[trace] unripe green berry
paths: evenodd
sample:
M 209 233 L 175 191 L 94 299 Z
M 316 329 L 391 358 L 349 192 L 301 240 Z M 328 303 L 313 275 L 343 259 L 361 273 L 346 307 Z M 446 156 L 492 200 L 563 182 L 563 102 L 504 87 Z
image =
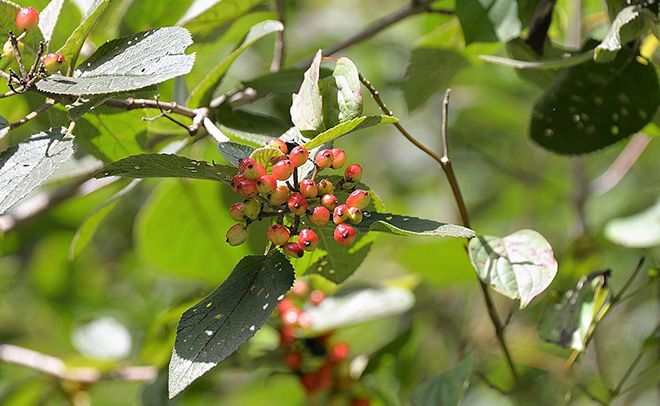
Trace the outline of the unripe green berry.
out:
M 350 220 L 353 224 L 360 224 L 363 219 L 363 215 L 361 209 L 357 207 L 349 207 L 348 210 L 348 216 Z
M 345 180 L 351 182 L 359 182 L 361 178 L 363 170 L 362 169 L 360 165 L 356 164 L 351 164 L 346 168 L 345 173 Z
M 328 149 L 325 149 L 318 152 L 315 158 L 315 162 L 319 168 L 323 169 L 327 168 L 331 166 L 333 162 L 333 156 L 332 151 Z
M 316 197 L 318 194 L 318 187 L 314 181 L 310 179 L 307 179 L 300 182 L 300 193 L 304 196 L 302 197 L 311 198 Z
M 351 193 L 348 197 L 346 201 L 346 205 L 350 207 L 356 207 L 363 210 L 369 205 L 370 199 L 369 193 L 366 191 L 361 189 L 357 189 Z
M 328 194 L 332 194 L 334 191 L 334 187 L 332 183 L 332 182 L 327 179 L 321 179 L 318 183 L 318 192 L 323 195 Z
M 42 60 L 44 68 L 48 74 L 52 74 L 59 71 L 62 67 L 65 61 L 65 57 L 63 55 L 56 53 L 49 53 Z
M 39 19 L 39 14 L 37 10 L 32 7 L 25 7 L 20 9 L 16 16 L 15 22 L 18 29 L 22 31 L 25 30 L 31 30 L 35 29 L 38 25 Z
M 312 251 L 316 249 L 318 245 L 318 237 L 316 233 L 312 230 L 308 229 L 304 229 L 299 232 L 298 238 L 298 244 L 306 251 Z
M 245 220 L 245 214 L 243 210 L 244 206 L 245 205 L 241 202 L 237 202 L 232 205 L 229 210 L 231 218 L 236 221 L 241 221 Z
M 274 191 L 270 194 L 269 198 L 269 202 L 273 205 L 279 206 L 287 202 L 290 192 L 289 188 L 285 185 L 278 185 Z
M 337 207 L 339 203 L 337 197 L 331 194 L 327 194 L 321 197 L 321 205 L 329 210 L 334 210 L 336 206 Z
M 16 53 L 12 44 L 9 40 L 4 43 L 3 48 L 3 53 L 2 55 L 6 58 L 11 60 L 11 59 L 15 58 L 16 54 Z M 17 41 L 19 51 L 22 52 L 24 48 L 24 45 L 22 41 Z
M 261 203 L 254 198 L 249 198 L 251 199 L 246 199 L 243 203 L 243 211 L 246 217 L 252 220 L 256 220 L 258 217 L 261 210 Z
M 347 220 L 349 216 L 348 211 L 348 207 L 344 204 L 340 205 L 339 205 L 334 209 L 333 214 L 333 221 L 335 224 L 339 224 L 343 223 Z
M 333 155 L 333 161 L 331 167 L 334 169 L 338 169 L 344 166 L 347 160 L 347 157 L 343 149 L 335 148 L 331 150 Z
M 296 242 L 289 242 L 283 246 L 283 250 L 285 254 L 295 258 L 300 258 L 304 255 L 304 251 L 302 246 Z
M 229 228 L 226 235 L 226 240 L 230 245 L 235 246 L 239 245 L 246 241 L 247 237 L 247 230 L 245 224 L 236 224 Z
M 267 229 L 267 236 L 268 240 L 272 242 L 275 245 L 284 245 L 290 238 L 290 234 L 286 227 L 280 224 L 274 224 Z
M 315 225 L 320 227 L 325 226 L 329 222 L 330 216 L 330 211 L 326 208 L 322 206 L 316 206 L 312 211 L 309 217 L 311 223 Z

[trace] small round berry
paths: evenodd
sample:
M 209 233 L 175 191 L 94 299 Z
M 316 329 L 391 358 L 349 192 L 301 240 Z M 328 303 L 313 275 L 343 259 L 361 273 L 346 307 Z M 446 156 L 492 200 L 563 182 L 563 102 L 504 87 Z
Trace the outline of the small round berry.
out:
M 266 146 L 276 149 L 279 149 L 283 154 L 287 154 L 288 152 L 288 148 L 285 142 L 282 140 L 278 138 L 274 138 L 267 143 Z
M 284 348 L 290 347 L 294 343 L 296 339 L 296 335 L 294 327 L 290 326 L 284 326 L 280 331 L 280 346 Z
M 360 224 L 363 219 L 363 215 L 361 210 L 357 207 L 349 207 L 348 210 L 348 217 L 353 224 Z
M 350 164 L 345 170 L 344 176 L 347 181 L 352 182 L 359 182 L 361 178 L 363 172 L 361 166 L 357 164 Z
M 286 203 L 289 196 L 290 192 L 289 188 L 285 185 L 278 185 L 274 191 L 270 194 L 269 198 L 269 202 L 273 205 L 277 206 Z
M 289 159 L 285 159 L 279 161 L 275 163 L 272 169 L 272 175 L 278 180 L 284 181 L 288 179 L 292 175 L 295 168 Z
M 327 194 L 321 197 L 321 205 L 329 210 L 334 210 L 337 205 L 339 204 L 338 200 L 335 195 L 329 194 Z
M 312 198 L 317 196 L 319 191 L 318 192 L 318 187 L 314 181 L 310 179 L 307 179 L 300 182 L 300 191 L 303 196 L 307 198 Z
M 334 345 L 331 349 L 329 355 L 329 359 L 334 362 L 340 362 L 346 360 L 348 357 L 350 348 L 348 344 L 342 342 Z
M 254 198 L 249 198 L 251 199 L 246 199 L 243 203 L 243 211 L 246 217 L 252 220 L 256 220 L 258 217 L 261 210 L 261 204 L 258 200 Z
M 298 319 L 298 325 L 302 328 L 309 328 L 313 325 L 313 320 L 309 313 L 303 312 L 299 314 Z
M 318 382 L 317 375 L 314 373 L 306 373 L 299 377 L 299 379 L 301 384 L 304 388 L 307 393 L 315 392 L 318 388 Z
M 334 187 L 332 183 L 332 182 L 327 179 L 323 179 L 318 182 L 318 192 L 321 194 L 332 194 L 334 191 Z
M 305 251 L 312 251 L 316 249 L 318 245 L 318 237 L 316 233 L 312 230 L 308 229 L 304 229 L 299 232 L 298 238 L 298 244 L 300 244 Z
M 333 386 L 333 366 L 328 363 L 324 363 L 316 372 L 319 388 L 324 390 L 329 389 Z
M 252 158 L 244 158 L 239 160 L 238 164 L 239 172 L 244 173 L 248 168 L 257 163 L 257 161 Z
M 241 180 L 236 186 L 236 191 L 240 194 L 245 197 L 254 197 L 257 193 L 257 185 L 255 181 L 245 179 L 247 180 Z
M 305 296 L 309 288 L 308 284 L 303 280 L 298 279 L 300 280 L 296 280 L 293 286 L 290 291 L 294 296 L 303 297 Z
M 329 210 L 325 207 L 321 206 L 316 206 L 312 211 L 310 216 L 310 222 L 315 225 L 321 227 L 325 225 L 329 222 L 330 214 Z
M 42 60 L 44 68 L 48 74 L 52 74 L 59 71 L 62 67 L 65 61 L 65 57 L 63 55 L 56 53 L 49 53 Z
M 334 169 L 338 169 L 344 166 L 347 160 L 347 157 L 343 149 L 335 148 L 331 150 L 331 151 L 333 155 L 333 161 L 331 167 Z
M 310 301 L 313 305 L 317 306 L 318 305 L 325 299 L 325 295 L 322 291 L 318 290 L 313 290 L 310 294 Z
M 245 220 L 245 214 L 243 210 L 244 206 L 242 202 L 237 202 L 232 205 L 229 210 L 230 216 L 233 220 L 237 221 L 241 221 Z
M 323 169 L 327 168 L 331 166 L 333 162 L 333 156 L 332 151 L 328 149 L 325 149 L 318 152 L 315 158 L 316 163 L 319 168 Z
M 295 258 L 300 258 L 304 255 L 304 251 L 302 247 L 296 242 L 290 242 L 286 244 L 285 244 L 283 248 L 283 250 L 285 254 Z
M 12 44 L 9 40 L 4 43 L 2 56 L 10 60 L 16 57 L 16 53 Z M 24 44 L 22 41 L 18 41 L 18 49 L 21 53 L 22 52 L 24 48 Z
M 356 207 L 363 210 L 369 205 L 370 199 L 369 193 L 366 191 L 361 189 L 357 189 L 351 193 L 348 197 L 346 201 L 346 205 L 350 207 Z
M 39 14 L 37 10 L 31 7 L 25 7 L 21 8 L 16 16 L 16 21 L 15 19 L 16 27 L 20 30 L 31 30 L 35 29 L 38 25 L 39 19 Z
M 301 216 L 304 215 L 309 204 L 302 194 L 297 192 L 293 192 L 289 197 L 287 201 L 287 204 L 290 210 L 293 214 Z
M 257 162 L 253 163 L 247 164 L 244 173 L 247 178 L 251 180 L 258 180 L 262 176 L 267 174 L 266 168 L 261 164 Z
M 344 204 L 340 205 L 339 205 L 334 209 L 333 214 L 333 222 L 336 224 L 340 224 L 345 222 L 349 217 L 348 211 L 348 207 Z
M 290 234 L 286 227 L 280 224 L 274 224 L 267 229 L 267 236 L 268 240 L 272 242 L 275 245 L 284 245 L 290 238 Z
M 309 156 L 309 151 L 303 146 L 295 146 L 291 151 L 289 155 L 289 159 L 294 167 L 299 167 L 305 164 Z
M 371 404 L 370 400 L 367 398 L 360 397 L 356 397 L 351 400 L 350 406 L 370 406 Z
M 282 313 L 281 312 L 281 316 L 282 322 L 286 325 L 293 326 L 297 324 L 298 322 L 298 318 L 301 312 L 298 308 L 294 306 L 294 307 L 291 308 Z
M 226 241 L 232 246 L 236 246 L 241 244 L 246 241 L 247 237 L 247 230 L 244 224 L 236 224 L 229 228 L 226 234 Z
M 337 243 L 343 246 L 347 247 L 352 245 L 355 239 L 355 229 L 351 226 L 344 223 L 337 225 L 335 229 L 333 237 Z
M 300 368 L 302 364 L 302 355 L 298 352 L 290 352 L 286 354 L 285 353 L 284 361 L 285 365 L 290 369 L 295 371 L 300 370 Z
M 259 193 L 263 195 L 267 195 L 273 192 L 277 187 L 277 180 L 271 175 L 263 175 L 258 178 L 256 182 L 257 184 L 257 189 Z
M 283 315 L 286 311 L 295 307 L 295 304 L 288 298 L 283 298 L 278 304 L 276 308 L 280 315 Z

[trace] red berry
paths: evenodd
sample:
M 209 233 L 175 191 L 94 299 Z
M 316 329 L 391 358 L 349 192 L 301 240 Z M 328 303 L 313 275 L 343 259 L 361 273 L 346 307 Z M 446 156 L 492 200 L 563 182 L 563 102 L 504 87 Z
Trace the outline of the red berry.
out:
M 52 74 L 60 70 L 63 65 L 65 61 L 65 57 L 63 55 L 56 53 L 49 53 L 43 58 L 42 62 L 45 69 L 48 74 Z
M 254 198 L 249 198 L 251 199 L 246 199 L 243 203 L 243 209 L 244 215 L 248 218 L 252 220 L 256 220 L 261 212 L 261 203 Z
M 238 164 L 239 172 L 244 173 L 248 168 L 257 163 L 253 158 L 244 158 L 239 160 Z
M 302 364 L 302 355 L 298 352 L 290 352 L 286 354 L 285 353 L 284 361 L 285 365 L 290 369 L 295 371 L 299 370 Z
M 333 169 L 337 169 L 343 167 L 347 160 L 347 157 L 343 149 L 335 148 L 331 150 L 333 155 L 333 161 L 331 166 Z
M 287 204 L 291 212 L 297 215 L 304 215 L 308 206 L 308 203 L 301 193 L 295 192 L 288 197 Z
M 294 306 L 281 314 L 281 317 L 284 324 L 292 326 L 297 324 L 298 322 L 298 318 L 301 313 L 300 309 L 299 309 Z
M 334 188 L 333 183 L 326 179 L 323 179 L 318 182 L 318 190 L 320 194 L 332 194 L 334 190 Z
M 309 156 L 309 151 L 303 146 L 295 146 L 291 151 L 289 155 L 289 159 L 294 167 L 299 167 L 305 164 Z
M 349 354 L 349 345 L 346 343 L 336 343 L 332 348 L 329 355 L 329 359 L 334 362 L 339 362 L 343 361 L 347 359 Z
M 306 392 L 313 392 L 318 389 L 318 382 L 316 374 L 312 373 L 305 373 L 299 378 L 301 384 L 304 388 Z
M 317 382 L 318 388 L 323 389 L 330 389 L 333 384 L 333 367 L 330 363 L 326 363 L 321 366 L 316 372 L 317 376 Z
M 359 224 L 362 221 L 363 217 L 362 211 L 357 207 L 349 207 L 348 210 L 348 216 L 351 222 L 355 224 Z
M 245 224 L 236 224 L 229 228 L 226 234 L 226 241 L 232 246 L 236 246 L 241 244 L 246 241 L 247 237 L 247 230 Z
M 263 195 L 267 195 L 273 192 L 277 187 L 277 180 L 271 175 L 263 175 L 258 178 L 256 182 L 257 184 L 257 189 L 259 193 Z
M 261 164 L 256 162 L 245 165 L 246 169 L 243 171 L 246 177 L 251 180 L 258 180 L 262 176 L 267 174 L 266 168 Z
M 345 170 L 345 179 L 350 182 L 359 182 L 361 178 L 363 172 L 361 166 L 357 164 L 350 164 Z
M 285 348 L 290 346 L 295 342 L 296 338 L 295 330 L 294 327 L 290 326 L 284 326 L 280 331 L 280 346 Z
M 301 297 L 305 296 L 309 288 L 307 283 L 303 280 L 296 280 L 292 288 L 291 289 L 291 294 L 295 295 L 296 296 Z
M 347 220 L 349 215 L 348 212 L 348 207 L 344 204 L 338 206 L 334 209 L 333 216 L 333 221 L 335 224 L 339 224 L 343 223 Z
M 288 148 L 285 142 L 279 138 L 275 138 L 271 140 L 266 144 L 267 146 L 275 149 L 279 149 L 283 154 L 287 154 L 288 152 Z
M 229 210 L 231 218 L 236 221 L 243 221 L 245 218 L 245 214 L 243 210 L 244 206 L 242 202 L 237 202 L 232 205 Z
M 301 245 L 300 245 L 296 242 L 289 242 L 283 246 L 283 250 L 285 254 L 295 258 L 300 258 L 304 255 L 304 251 Z
M 333 237 L 337 243 L 343 246 L 347 247 L 352 245 L 355 239 L 355 229 L 351 226 L 344 223 L 337 225 L 335 229 Z
M 310 328 L 312 325 L 313 321 L 311 317 L 308 313 L 303 312 L 298 315 L 298 325 L 302 328 Z
M 328 209 L 329 210 L 334 210 L 337 205 L 339 204 L 338 200 L 335 196 L 330 194 L 325 194 L 327 195 L 322 196 L 321 201 L 322 206 Z
M 239 183 L 244 180 L 247 180 L 247 178 L 244 174 L 240 173 L 239 173 L 232 178 L 232 180 L 231 184 L 235 189 L 238 184 Z
M 303 180 L 300 184 L 300 191 L 303 196 L 307 198 L 312 198 L 317 196 L 318 194 L 318 187 L 314 181 L 310 179 L 305 179 L 307 180 Z
M 309 229 L 304 229 L 299 232 L 298 238 L 298 243 L 302 246 L 303 250 L 308 251 L 312 251 L 317 248 L 318 242 L 318 238 L 317 234 L 313 231 Z
M 267 236 L 268 240 L 272 242 L 275 245 L 283 245 L 288 242 L 290 238 L 290 234 L 286 227 L 280 224 L 274 224 L 267 229 Z
M 245 197 L 254 197 L 257 193 L 257 185 L 255 181 L 251 180 L 241 180 L 236 186 L 236 191 L 240 194 Z
M 324 150 L 319 151 L 316 156 L 315 159 L 316 164 L 322 169 L 327 168 L 331 166 L 333 162 L 333 155 L 332 151 L 328 149 L 324 149 Z
M 278 185 L 274 191 L 270 194 L 269 198 L 269 202 L 274 205 L 281 205 L 287 202 L 290 192 L 289 188 L 285 185 Z
M 313 209 L 311 213 L 310 218 L 311 223 L 317 226 L 322 227 L 328 223 L 330 217 L 330 213 L 328 209 L 322 206 L 318 206 Z
M 351 401 L 351 402 L 350 406 L 370 406 L 370 400 L 367 398 L 353 398 Z
M 350 207 L 356 207 L 363 210 L 369 205 L 370 199 L 369 193 L 367 191 L 360 189 L 356 189 L 349 195 L 346 201 L 346 205 Z
M 16 16 L 16 25 L 19 30 L 30 30 L 34 29 L 38 26 L 39 18 L 39 14 L 37 10 L 31 7 L 25 7 L 21 8 Z
M 318 305 L 324 300 L 325 296 L 325 295 L 322 291 L 318 290 L 313 290 L 310 294 L 310 302 L 314 305 Z
M 283 298 L 278 304 L 277 306 L 277 310 L 280 314 L 281 315 L 288 310 L 295 307 L 295 305 L 291 300 L 287 298 Z
M 283 159 L 274 164 L 272 171 L 272 175 L 278 180 L 284 181 L 288 179 L 292 175 L 295 168 L 289 159 Z

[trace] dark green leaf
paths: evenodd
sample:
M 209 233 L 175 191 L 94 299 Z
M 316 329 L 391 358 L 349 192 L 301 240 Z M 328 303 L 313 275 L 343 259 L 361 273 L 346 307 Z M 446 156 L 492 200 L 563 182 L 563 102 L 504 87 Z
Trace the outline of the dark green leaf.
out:
M 75 67 L 75 65 L 81 49 L 85 41 L 103 14 L 106 9 L 110 4 L 112 0 L 98 0 L 83 19 L 81 23 L 73 32 L 69 37 L 66 42 L 57 52 L 65 57 L 65 62 L 67 66 Z
M 453 368 L 431 378 L 417 389 L 415 395 L 415 406 L 435 406 L 439 405 L 448 406 L 455 406 L 459 405 L 469 384 L 472 368 L 473 357 L 471 353 Z
M 463 29 L 466 44 L 477 42 L 495 42 L 500 41 L 505 42 L 519 36 L 522 28 L 522 24 L 519 19 L 518 13 L 518 9 L 516 0 L 469 0 L 469 1 L 456 1 L 456 13 Z
M 320 146 L 325 143 L 331 142 L 338 138 L 360 129 L 367 128 L 380 124 L 395 123 L 399 121 L 396 117 L 383 115 L 378 115 L 376 116 L 361 116 L 337 125 L 319 134 L 311 140 L 304 144 L 305 147 L 310 150 Z
M 540 145 L 552 151 L 563 154 L 578 154 L 591 152 L 622 140 L 643 128 L 653 117 L 660 101 L 660 92 L 657 75 L 653 66 L 647 63 L 641 63 L 628 49 L 621 49 L 613 62 L 603 64 L 592 61 L 567 69 L 560 73 L 552 87 L 541 96 L 534 106 L 530 128 L 531 137 Z
M 294 278 L 293 267 L 280 251 L 275 250 L 267 255 L 247 256 L 238 263 L 227 280 L 205 298 L 182 315 L 177 331 L 176 341 L 169 367 L 169 397 L 174 397 L 191 383 L 225 359 L 259 330 L 276 306 L 293 284 Z
M 57 168 L 71 158 L 74 152 L 73 137 L 68 133 L 66 128 L 62 127 L 48 130 L 34 135 L 26 141 L 3 152 L 0 156 L 0 214 L 4 213 L 50 177 Z
M 333 237 L 334 227 L 325 227 L 316 230 L 319 238 L 319 248 L 325 252 L 313 264 L 308 267 L 306 274 L 313 274 L 320 275 L 333 282 L 338 284 L 343 282 L 354 273 L 367 256 L 372 246 L 373 238 L 363 234 L 358 236 L 353 246 L 349 248 L 341 246 L 335 242 Z
M 319 72 L 322 53 L 320 49 L 316 54 L 310 67 L 304 74 L 304 79 L 298 92 L 293 94 L 293 102 L 290 111 L 292 121 L 297 129 L 304 134 L 316 134 L 324 130 L 322 97 L 319 85 Z
M 218 144 L 218 150 L 224 159 L 234 166 L 238 166 L 240 160 L 249 157 L 254 152 L 255 148 L 250 146 L 234 142 L 224 142 Z
M 369 355 L 368 364 L 362 372 L 362 377 L 377 370 L 385 356 L 390 355 L 398 356 L 401 350 L 410 340 L 413 331 L 412 327 L 408 327 L 391 341 L 373 353 Z
M 86 113 L 102 104 L 113 96 L 112 94 L 105 94 L 101 95 L 96 95 L 85 97 L 80 97 L 73 101 L 69 104 L 65 105 L 66 110 L 67 109 L 70 120 L 75 121 L 81 117 Z
M 278 137 L 288 130 L 290 125 L 280 120 L 273 117 L 245 110 L 232 109 L 228 104 L 222 104 L 216 111 L 216 121 L 220 124 L 220 128 L 231 140 L 243 143 L 247 143 L 255 147 L 262 147 L 273 137 Z
M 238 172 L 235 168 L 225 165 L 212 165 L 203 161 L 193 160 L 172 154 L 142 154 L 128 157 L 107 165 L 103 168 L 95 173 L 95 177 L 100 178 L 111 176 L 118 176 L 128 178 L 162 178 L 169 177 L 213 180 L 218 181 L 231 182 L 232 177 Z
M 365 212 L 364 220 L 357 227 L 359 230 L 384 232 L 392 234 L 407 236 L 432 236 L 462 238 L 471 238 L 475 236 L 475 232 L 468 228 L 456 225 L 438 222 L 433 220 L 423 219 L 411 216 L 405 216 L 388 213 L 381 213 Z
M 259 94 L 275 93 L 289 95 L 298 91 L 303 81 L 305 69 L 294 69 L 285 69 L 275 72 L 271 72 L 248 81 L 242 82 L 245 86 L 255 89 Z M 332 74 L 332 71 L 326 68 L 320 68 L 319 78 L 322 79 Z

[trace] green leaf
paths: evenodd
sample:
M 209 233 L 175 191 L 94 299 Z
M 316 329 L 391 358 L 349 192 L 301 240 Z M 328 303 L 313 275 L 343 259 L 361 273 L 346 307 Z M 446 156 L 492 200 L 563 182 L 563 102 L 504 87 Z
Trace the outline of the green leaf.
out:
M 468 228 L 452 224 L 442 223 L 436 221 L 409 216 L 405 216 L 388 213 L 381 213 L 365 212 L 364 219 L 356 228 L 363 231 L 375 231 L 406 236 L 432 236 L 462 238 L 471 238 L 475 236 L 475 232 Z
M 325 227 L 316 229 L 319 240 L 319 249 L 323 251 L 315 262 L 307 268 L 305 274 L 313 274 L 320 275 L 329 280 L 338 284 L 343 282 L 354 273 L 364 260 L 371 249 L 374 238 L 363 234 L 358 236 L 353 246 L 349 248 L 342 247 L 334 241 L 334 227 Z
M 499 41 L 506 42 L 520 35 L 522 28 L 522 24 L 518 16 L 518 8 L 516 0 L 472 0 L 468 1 L 456 1 L 456 13 L 463 29 L 466 44 L 477 42 L 495 42 Z
M 296 92 L 300 88 L 304 78 L 305 69 L 292 68 L 290 69 L 285 69 L 275 72 L 270 72 L 251 80 L 243 82 L 244 86 L 255 89 L 260 94 L 272 93 L 289 95 Z M 319 78 L 322 79 L 332 74 L 332 71 L 326 68 L 320 68 L 319 74 Z
M 109 99 L 114 96 L 111 94 L 104 94 L 100 95 L 96 95 L 85 97 L 80 97 L 70 103 L 65 105 L 70 120 L 75 121 L 91 110 L 92 110 L 101 105 Z
M 294 269 L 284 255 L 276 249 L 265 255 L 254 255 L 243 258 L 236 266 L 227 280 L 205 298 L 182 315 L 177 331 L 176 341 L 169 367 L 169 397 L 173 398 L 190 384 L 233 353 L 242 344 L 255 334 L 261 327 L 292 285 L 294 280 Z
M 376 372 L 384 359 L 388 355 L 398 356 L 407 343 L 409 343 L 412 336 L 413 330 L 411 325 L 398 335 L 391 341 L 369 355 L 368 363 L 362 372 L 361 376 L 365 376 L 371 373 Z
M 178 27 L 166 27 L 113 40 L 103 45 L 86 61 L 81 64 L 72 77 L 52 75 L 38 82 L 36 88 L 47 93 L 73 95 L 93 95 L 126 92 L 151 86 L 188 73 L 192 68 L 195 58 L 194 54 L 186 55 L 184 50 L 193 43 L 190 35 L 185 29 Z
M 553 85 L 536 102 L 533 109 L 530 128 L 531 137 L 542 147 L 561 154 L 578 154 L 591 152 L 622 140 L 643 128 L 653 117 L 660 101 L 660 92 L 657 75 L 653 66 L 647 63 L 641 63 L 628 49 L 620 49 L 615 60 L 607 64 L 603 64 L 592 61 L 561 71 Z
M 73 32 L 62 47 L 56 52 L 65 56 L 65 61 L 71 72 L 75 66 L 81 49 L 86 39 L 94 28 L 106 9 L 110 4 L 112 0 L 98 0 L 95 4 L 88 12 L 81 23 Z
M 197 40 L 205 41 L 213 38 L 213 33 L 227 23 L 236 19 L 242 16 L 258 5 L 265 2 L 264 0 L 199 0 L 194 2 L 183 17 L 182 16 L 177 25 L 181 25 L 190 30 Z
M 552 248 L 542 235 L 533 230 L 521 230 L 502 238 L 491 236 L 479 236 L 469 241 L 468 248 L 471 261 L 480 279 L 485 283 L 490 285 L 498 292 L 512 299 L 520 299 L 520 308 L 526 307 L 531 301 L 548 287 L 556 275 L 558 266 Z
M 375 286 L 362 289 L 347 289 L 338 292 L 334 295 L 325 299 L 317 306 L 308 306 L 304 310 L 312 319 L 311 330 L 315 332 L 323 332 L 337 328 L 361 323 L 404 313 L 412 308 L 416 299 L 409 290 L 397 287 L 383 287 Z
M 338 138 L 360 129 L 367 128 L 380 124 L 386 124 L 399 122 L 396 117 L 383 115 L 378 115 L 374 116 L 361 116 L 335 126 L 321 133 L 303 145 L 309 150 L 318 147 L 325 143 L 331 142 Z
M 319 85 L 319 72 L 322 55 L 322 51 L 320 49 L 316 54 L 310 67 L 304 74 L 304 78 L 298 93 L 294 93 L 292 97 L 292 105 L 290 109 L 291 118 L 294 125 L 303 135 L 312 134 L 316 134 L 324 130 L 322 97 Z
M 455 367 L 431 378 L 417 389 L 415 393 L 415 400 L 414 404 L 417 406 L 433 406 L 437 405 L 450 406 L 455 406 L 459 405 L 469 385 L 470 378 L 472 371 L 473 356 L 470 354 L 456 365 Z
M 641 212 L 628 217 L 614 219 L 607 222 L 604 231 L 606 238 L 615 243 L 624 246 L 632 248 L 648 248 L 660 245 L 660 199 L 654 205 Z
M 94 177 L 101 178 L 111 176 L 118 176 L 128 178 L 161 178 L 170 177 L 179 178 L 202 179 L 226 182 L 231 182 L 232 177 L 237 173 L 236 169 L 230 166 L 224 165 L 213 165 L 203 161 L 195 160 L 172 154 L 143 154 L 128 157 L 109 164 L 95 173 Z
M 322 95 L 323 118 L 325 127 L 329 128 L 353 119 L 359 117 L 362 113 L 363 108 L 361 88 L 361 84 L 357 68 L 350 59 L 343 57 L 337 60 L 333 74 L 320 81 L 319 85 Z
M 234 166 L 238 166 L 240 160 L 249 157 L 255 150 L 255 148 L 250 146 L 234 142 L 224 142 L 218 144 L 218 150 L 224 159 Z
M 260 163 L 265 167 L 268 172 L 270 172 L 275 162 L 276 162 L 284 155 L 281 150 L 275 148 L 267 147 L 263 147 L 254 150 L 249 157 Z
M 584 351 L 586 342 L 592 332 L 591 327 L 605 306 L 609 306 L 610 297 L 607 282 L 610 271 L 593 273 L 581 278 L 573 289 L 569 290 L 564 296 L 561 302 L 554 305 L 545 313 L 539 328 L 539 333 L 542 339 L 555 343 L 565 348 L 569 348 L 578 351 Z
M 222 105 L 216 109 L 216 122 L 220 123 L 219 129 L 233 141 L 248 144 L 258 148 L 264 146 L 268 141 L 274 137 L 278 137 L 288 130 L 289 125 L 278 119 L 273 117 L 245 110 L 233 109 L 227 104 Z
M 140 110 L 136 110 L 117 113 L 96 109 L 77 119 L 76 126 L 76 135 L 75 142 L 83 151 L 105 162 L 112 162 L 133 155 L 144 153 L 147 145 L 146 132 L 142 118 L 144 113 Z M 93 95 L 89 100 L 99 101 Z M 70 116 L 73 110 L 68 110 Z M 77 108 L 71 104 L 72 109 Z
M 595 49 L 594 59 L 598 62 L 608 62 L 614 59 L 617 53 L 622 47 L 626 43 L 636 38 L 644 29 L 646 25 L 643 19 L 638 19 L 641 13 L 645 12 L 650 13 L 638 5 L 633 5 L 624 8 L 618 13 L 609 30 L 599 45 Z
M 0 215 L 4 213 L 50 177 L 60 165 L 71 159 L 74 151 L 72 136 L 68 133 L 66 128 L 62 127 L 43 131 L 34 135 L 24 142 L 3 152 L 0 156 Z
M 215 90 L 222 80 L 225 74 L 234 61 L 246 50 L 260 39 L 270 34 L 284 30 L 281 22 L 273 20 L 266 20 L 252 27 L 243 41 L 234 51 L 227 56 L 204 77 L 191 92 L 188 101 L 188 105 L 194 107 L 204 106 L 209 104 L 213 96 Z
M 9 31 L 16 31 L 15 19 L 17 14 L 20 9 L 20 6 L 10 1 L 4 0 L 0 0 L 0 31 L 3 36 L 2 44 L 7 40 L 6 35 Z
M 50 42 L 53 34 L 54 29 L 58 21 L 63 4 L 65 0 L 51 0 L 47 6 L 39 13 L 39 19 L 38 26 L 41 32 L 45 42 Z
M 122 13 L 119 28 L 120 35 L 128 35 L 137 32 L 155 28 L 176 25 L 179 20 L 190 7 L 194 0 L 180 0 L 173 2 L 158 0 L 142 0 L 138 1 L 132 1 L 126 10 Z
M 462 70 L 469 65 L 468 60 L 459 53 L 447 49 L 433 48 L 415 48 L 412 52 L 406 72 L 406 76 L 403 85 L 404 96 L 408 107 L 411 111 L 423 105 L 430 97 L 438 92 L 448 88 L 453 78 Z

